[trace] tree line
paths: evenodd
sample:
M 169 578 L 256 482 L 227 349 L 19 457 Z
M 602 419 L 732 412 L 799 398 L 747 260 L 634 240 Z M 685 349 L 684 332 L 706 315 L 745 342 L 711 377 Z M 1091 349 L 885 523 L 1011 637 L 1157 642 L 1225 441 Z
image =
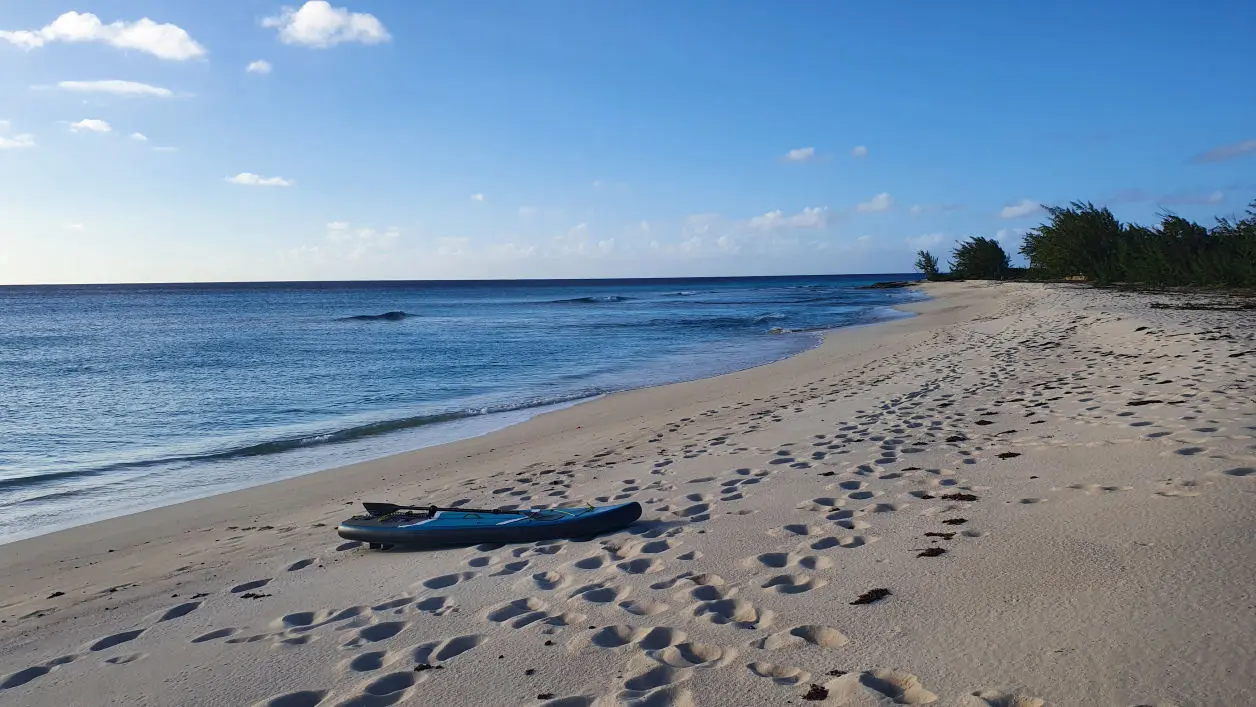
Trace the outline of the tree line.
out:
M 1029 268 L 1013 268 L 1006 252 L 994 238 L 974 237 L 961 241 L 952 253 L 949 273 L 941 273 L 937 258 L 924 249 L 917 253 L 916 268 L 930 279 L 1083 279 L 1099 284 L 1135 284 L 1159 286 L 1256 287 L 1256 200 L 1248 206 L 1245 217 L 1233 221 L 1221 217 L 1209 228 L 1170 213 L 1162 214 L 1158 224 L 1151 226 L 1120 222 L 1108 209 L 1077 201 L 1066 207 L 1046 207 L 1048 220 L 1026 234 L 1019 252 L 1027 258 Z

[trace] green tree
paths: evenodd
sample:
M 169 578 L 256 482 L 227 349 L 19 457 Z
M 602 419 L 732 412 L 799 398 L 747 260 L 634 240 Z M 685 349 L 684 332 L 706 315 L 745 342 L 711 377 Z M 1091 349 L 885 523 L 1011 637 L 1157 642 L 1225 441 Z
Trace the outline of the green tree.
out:
M 952 253 L 951 274 L 962 278 L 1002 280 L 1009 276 L 1011 269 L 1009 258 L 998 242 L 991 238 L 973 237 L 960 243 Z
M 933 280 L 937 278 L 939 262 L 929 251 L 925 250 L 918 251 L 915 263 L 915 268 L 924 274 L 928 280 Z

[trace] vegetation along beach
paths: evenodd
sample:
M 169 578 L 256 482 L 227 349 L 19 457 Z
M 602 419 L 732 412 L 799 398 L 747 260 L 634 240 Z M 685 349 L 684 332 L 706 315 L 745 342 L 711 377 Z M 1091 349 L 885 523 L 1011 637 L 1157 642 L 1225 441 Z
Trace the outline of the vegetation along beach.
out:
M 982 8 L 941 3 L 599 3 L 312 0 L 221 3 L 61 0 L 0 6 L 0 707 L 382 707 L 386 706 L 731 707 L 770 705 L 994 707 L 1234 707 L 1256 704 L 1256 97 L 1251 3 L 1032 2 Z

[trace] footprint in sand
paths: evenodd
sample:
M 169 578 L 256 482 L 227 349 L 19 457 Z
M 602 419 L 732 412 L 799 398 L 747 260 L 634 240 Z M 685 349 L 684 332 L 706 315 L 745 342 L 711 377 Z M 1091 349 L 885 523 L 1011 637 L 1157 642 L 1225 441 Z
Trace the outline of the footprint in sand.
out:
M 790 686 L 808 682 L 811 677 L 811 673 L 796 667 L 780 665 L 766 662 L 751 662 L 746 667 L 757 676 L 771 679 L 777 684 Z
M 826 557 L 793 553 L 773 552 L 761 554 L 753 557 L 742 559 L 741 564 L 745 567 L 753 567 L 760 565 L 775 569 L 784 569 L 796 566 L 811 570 L 818 570 L 830 568 L 834 564 L 832 560 Z
M 288 693 L 280 695 L 255 703 L 252 707 L 315 707 L 321 703 L 328 693 L 320 690 L 308 690 Z
M 616 586 L 603 583 L 595 583 L 580 587 L 570 593 L 569 598 L 574 600 L 578 598 L 584 601 L 596 604 L 608 604 L 622 599 L 629 593 L 631 588 L 627 586 Z
M 423 587 L 430 589 L 444 589 L 469 580 L 477 576 L 477 572 L 466 572 L 454 573 L 431 578 L 426 580 L 421 583 Z
M 442 616 L 449 613 L 455 609 L 455 605 L 448 597 L 440 596 L 436 596 L 418 600 L 414 605 L 414 609 L 421 613 L 427 613 L 436 616 Z
M 835 648 L 843 646 L 849 643 L 849 639 L 839 631 L 831 627 L 818 625 L 801 625 L 784 632 L 773 634 L 755 642 L 754 645 L 765 650 L 775 650 L 786 647 L 802 645 L 814 645 L 826 648 Z
M 638 616 L 652 616 L 664 613 L 669 609 L 668 605 L 663 603 L 638 600 L 622 601 L 617 605 L 622 609 L 630 614 Z
M 263 587 L 270 583 L 272 580 L 268 578 L 266 579 L 256 580 L 237 585 L 230 590 L 231 593 L 239 594 Z
M 736 657 L 737 651 L 732 648 L 727 648 L 711 644 L 692 642 L 684 642 L 657 649 L 646 650 L 647 657 L 659 663 L 675 668 L 686 668 L 702 666 L 720 667 L 729 663 Z
M 1024 695 L 1020 693 L 1007 693 L 996 690 L 983 690 L 972 693 L 970 702 L 975 707 L 1044 707 L 1045 701 L 1041 699 Z
M 769 610 L 762 610 L 749 602 L 738 598 L 728 598 L 699 603 L 694 609 L 692 613 L 696 617 L 718 625 L 733 625 L 740 628 L 753 629 L 761 629 L 769 627 L 774 619 L 774 613 Z
M 823 586 L 828 583 L 824 580 L 797 574 L 782 574 L 771 578 L 761 586 L 763 589 L 785 595 L 804 593 Z
M 408 626 L 407 622 L 394 621 L 368 625 L 358 630 L 354 638 L 343 645 L 348 648 L 357 647 L 390 639 L 402 632 Z
M 34 666 L 16 672 L 6 676 L 3 680 L 0 680 L 0 689 L 8 689 L 20 686 L 47 674 L 52 669 L 46 666 Z
M 572 639 L 570 647 L 574 653 L 589 645 L 601 648 L 612 649 L 630 645 L 643 650 L 660 650 L 683 643 L 687 637 L 685 632 L 666 626 L 648 628 L 623 625 L 615 625 L 593 630 Z
M 114 646 L 134 640 L 144 633 L 146 629 L 136 629 L 129 631 L 121 632 L 99 639 L 88 646 L 89 650 L 95 652 L 105 650 Z
M 414 647 L 412 656 L 415 663 L 421 664 L 426 663 L 430 664 L 446 661 L 469 651 L 480 645 L 486 640 L 484 635 L 472 634 L 435 641 L 427 642 Z
M 925 689 L 916 676 L 897 670 L 874 670 L 860 673 L 850 673 L 826 682 L 822 688 L 830 699 L 839 705 L 866 699 L 867 692 L 871 692 L 878 700 L 888 700 L 895 704 L 915 705 L 930 704 L 937 701 L 937 695 Z
M 241 630 L 237 628 L 222 628 L 201 635 L 195 638 L 191 639 L 190 643 L 201 643 L 231 636 Z
M 155 623 L 159 623 L 180 618 L 196 610 L 201 606 L 201 602 L 188 602 L 173 607 L 160 614 L 156 619 Z

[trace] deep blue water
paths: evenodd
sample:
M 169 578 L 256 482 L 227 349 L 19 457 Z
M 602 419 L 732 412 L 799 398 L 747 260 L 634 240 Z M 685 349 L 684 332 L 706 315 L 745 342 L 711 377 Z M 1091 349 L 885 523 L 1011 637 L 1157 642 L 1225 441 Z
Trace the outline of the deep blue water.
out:
M 914 278 L 910 275 L 587 281 L 429 282 L 0 287 L 0 541 L 487 432 L 559 405 L 614 391 L 719 374 L 780 359 L 814 345 L 814 330 L 868 323 L 899 315 L 890 306 L 919 296 L 908 291 L 856 289 L 875 280 Z M 357 321 L 344 318 L 399 310 L 414 315 L 398 321 Z

